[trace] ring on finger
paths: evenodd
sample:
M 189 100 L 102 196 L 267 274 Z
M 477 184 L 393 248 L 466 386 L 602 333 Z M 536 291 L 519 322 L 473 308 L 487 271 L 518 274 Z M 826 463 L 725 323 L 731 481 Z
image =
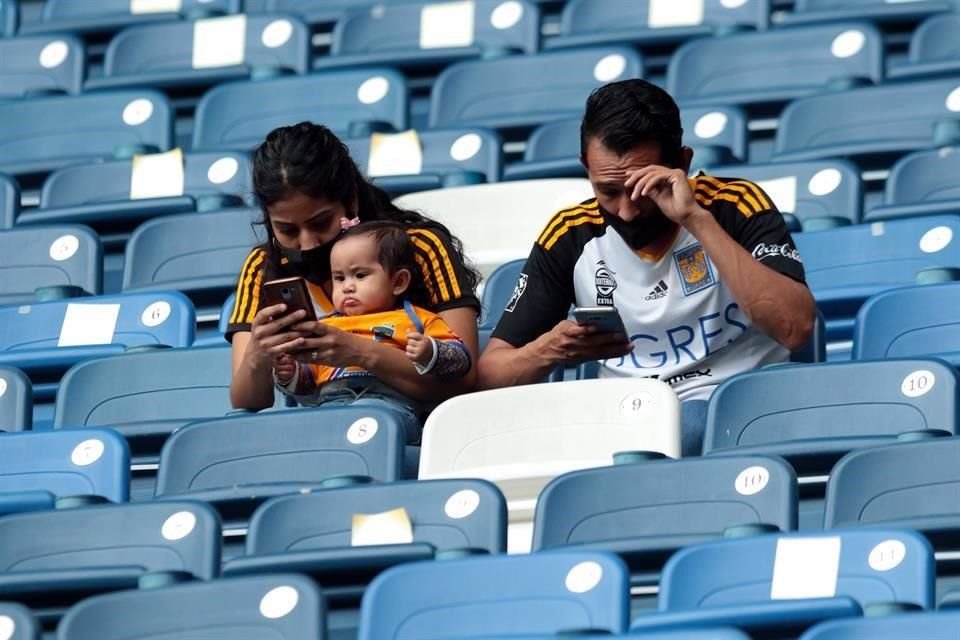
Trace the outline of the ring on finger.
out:
M 313 350 L 310 355 L 312 361 L 318 361 L 319 359 L 319 351 L 317 350 Z

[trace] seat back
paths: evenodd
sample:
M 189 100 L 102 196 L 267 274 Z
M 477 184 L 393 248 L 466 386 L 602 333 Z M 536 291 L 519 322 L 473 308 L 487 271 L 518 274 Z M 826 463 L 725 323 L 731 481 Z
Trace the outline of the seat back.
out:
M 35 93 L 51 92 L 56 93 L 61 92 L 75 94 L 80 92 L 84 75 L 85 53 L 83 43 L 75 37 L 62 35 L 54 37 L 40 36 L 29 36 L 0 40 L 0 98 L 18 98 Z
M 338 476 L 367 476 L 377 481 L 392 482 L 401 478 L 404 434 L 398 419 L 388 410 L 370 407 L 328 407 L 312 410 L 301 409 L 195 422 L 171 435 L 162 450 L 156 492 L 158 496 L 183 495 L 214 489 L 262 485 L 298 487 L 305 485 L 319 485 L 323 480 Z
M 449 67 L 439 75 L 432 89 L 429 120 L 430 127 L 483 126 L 495 128 L 530 127 L 552 120 L 581 115 L 586 98 L 593 89 L 611 81 L 643 77 L 643 64 L 639 53 L 631 48 L 587 48 L 524 56 L 510 56 L 497 59 L 462 62 Z M 550 78 L 550 83 L 544 85 L 543 78 Z
M 808 13 L 825 13 L 824 19 L 829 19 L 831 12 L 859 15 L 863 17 L 883 17 L 883 11 L 888 5 L 893 4 L 884 0 L 795 0 L 794 12 L 799 14 Z M 933 6 L 922 6 L 915 11 L 932 12 L 942 11 L 944 5 L 955 4 L 955 0 L 948 0 L 941 3 L 928 3 Z M 907 11 L 914 11 L 908 7 Z
M 914 64 L 932 62 L 936 62 L 960 59 L 960 52 L 957 48 L 955 35 L 960 25 L 960 16 L 949 14 L 943 14 L 929 18 L 914 31 L 910 41 L 909 56 L 909 62 Z
M 169 20 L 188 15 L 211 15 L 235 13 L 240 10 L 241 0 L 181 0 L 173 6 L 178 8 L 171 10 L 157 11 L 155 5 L 139 2 L 133 3 L 128 0 L 100 0 L 94 3 L 78 3 L 71 0 L 51 0 L 43 4 L 42 23 L 36 27 L 45 30 L 55 29 L 82 32 L 96 32 L 109 31 L 128 25 L 157 20 Z M 171 7 L 171 3 L 167 3 L 167 8 Z
M 138 568 L 145 572 L 162 571 L 185 571 L 200 579 L 210 580 L 219 574 L 221 527 L 216 515 L 208 506 L 195 502 L 159 502 L 119 504 L 8 515 L 0 519 L 0 565 L 8 578 L 16 572 L 44 572 L 121 567 L 129 569 Z
M 638 31 L 700 26 L 716 28 L 738 28 L 742 27 L 764 29 L 769 21 L 769 4 L 767 0 L 747 0 L 742 3 L 702 3 L 702 12 L 683 11 L 660 5 L 651 0 L 639 0 L 631 5 L 629 11 L 624 11 L 624 5 L 617 0 L 571 0 L 565 4 L 561 19 L 561 33 L 568 35 L 623 30 L 633 30 Z
M 241 14 L 193 21 L 176 21 L 131 27 L 121 32 L 113 38 L 107 48 L 104 61 L 104 75 L 108 77 L 133 76 L 158 72 L 182 72 L 185 78 L 197 70 L 239 65 L 303 74 L 309 70 L 310 36 L 308 26 L 296 18 L 273 15 L 248 15 Z M 202 41 L 206 38 L 218 38 L 219 55 L 213 54 Z M 227 56 L 222 50 L 235 48 L 237 56 Z
M 955 506 L 957 493 L 960 488 L 960 473 L 955 462 L 960 451 L 960 438 L 952 437 L 872 448 L 851 453 L 838 463 L 828 481 L 825 510 L 825 527 L 834 528 L 860 525 L 909 527 L 931 533 L 935 537 L 938 532 L 957 531 L 960 525 Z
M 576 629 L 588 629 L 617 633 L 625 631 L 629 609 L 629 583 L 625 566 L 614 556 L 599 552 L 558 551 L 546 554 L 482 557 L 436 562 L 413 563 L 392 568 L 377 577 L 363 595 L 358 640 L 394 640 L 413 637 L 423 640 L 476 636 L 496 636 L 508 634 L 544 634 Z
M 463 242 L 466 256 L 486 277 L 500 265 L 511 260 L 526 258 L 533 243 L 553 214 L 561 209 L 593 197 L 592 187 L 586 179 L 552 180 L 523 181 L 442 189 L 411 194 L 399 198 L 395 201 L 398 206 L 422 211 L 427 216 L 442 223 Z M 504 234 L 502 229 L 511 229 L 510 234 Z
M 40 636 L 40 627 L 28 608 L 12 603 L 1 603 L 0 608 L 0 628 L 5 629 L 9 633 L 8 640 L 37 640 Z
M 934 602 L 934 562 L 932 549 L 924 538 L 915 532 L 891 529 L 865 529 L 822 532 L 766 535 L 709 542 L 687 547 L 674 554 L 666 564 L 662 575 L 658 600 L 658 611 L 684 611 L 702 608 L 759 604 L 780 600 L 793 600 L 813 598 L 850 597 L 864 607 L 874 604 L 897 602 L 931 609 Z
M 700 101 L 737 104 L 778 103 L 803 95 L 825 90 L 831 81 L 858 79 L 879 83 L 883 78 L 884 63 L 882 34 L 874 27 L 865 23 L 844 23 L 791 29 L 782 31 L 734 34 L 723 38 L 705 38 L 689 42 L 678 50 L 671 59 L 668 70 L 667 89 L 679 102 Z M 778 59 L 778 65 L 761 64 L 761 60 Z
M 503 0 L 477 0 L 463 8 L 437 7 L 438 3 L 420 2 L 383 5 L 380 11 L 372 11 L 366 5 L 349 12 L 337 23 L 332 35 L 331 56 L 365 54 L 383 57 L 386 63 L 391 54 L 435 50 L 438 55 L 452 50 L 473 48 L 481 51 L 536 53 L 540 35 L 540 11 L 534 3 L 522 0 L 506 10 L 498 9 L 503 4 Z M 451 24 L 470 24 L 469 32 L 451 34 Z
M 224 416 L 232 409 L 229 397 L 231 370 L 231 351 L 229 347 L 204 349 L 172 349 L 129 354 L 87 361 L 75 366 L 64 376 L 59 389 L 54 417 L 54 428 L 102 426 L 114 427 L 131 442 L 134 453 L 159 453 L 163 440 L 175 428 L 199 419 Z
M 804 97 L 789 104 L 782 113 L 776 136 L 774 160 L 794 160 L 846 156 L 890 155 L 928 148 L 937 144 L 936 125 L 956 120 L 956 112 L 960 110 L 960 83 L 954 78 L 856 89 Z
M 43 186 L 40 201 L 40 209 L 48 209 L 118 202 L 143 198 L 132 189 L 133 163 L 128 160 L 76 165 L 59 170 L 48 177 Z M 225 195 L 234 196 L 249 200 L 252 194 L 250 161 L 248 155 L 232 152 L 184 153 L 182 193 L 197 199 L 209 196 Z
M 91 93 L 78 96 L 33 98 L 0 103 L 0 120 L 6 124 L 0 132 L 0 171 L 14 175 L 29 174 L 43 174 L 64 166 L 153 150 L 169 150 L 173 143 L 173 111 L 167 98 L 158 92 L 146 90 Z M 64 130 L 63 122 L 70 122 L 69 128 Z
M 904 157 L 894 165 L 886 182 L 884 203 L 890 205 L 918 204 L 940 201 L 960 201 L 960 188 L 952 178 L 960 171 L 960 155 L 956 146 L 941 149 L 917 152 Z
M 484 129 L 455 129 L 451 130 L 417 131 L 421 154 L 420 171 L 416 171 L 418 163 L 410 156 L 392 154 L 387 140 L 387 147 L 380 139 L 380 134 L 346 141 L 351 156 L 367 176 L 375 179 L 393 176 L 435 174 L 442 180 L 447 176 L 454 176 L 470 173 L 480 174 L 485 182 L 495 182 L 499 180 L 503 162 L 502 143 L 496 132 Z
M 252 247 L 262 242 L 252 224 L 261 218 L 261 212 L 248 209 L 231 209 L 217 212 L 173 215 L 155 219 L 142 224 L 135 230 L 126 247 L 123 277 L 123 291 L 174 289 L 182 291 L 192 298 L 197 306 L 219 306 L 234 288 L 242 266 Z
M 15 180 L 8 176 L 0 174 L 0 229 L 7 229 L 13 226 L 20 209 L 20 195 L 19 188 Z
M 89 430 L 65 430 L 57 432 L 42 431 L 0 435 L 0 494 L 34 491 L 46 491 L 57 497 L 84 495 L 100 496 L 116 503 L 126 502 L 129 497 L 129 452 L 125 441 L 114 431 L 107 429 Z
M 19 17 L 19 13 L 18 0 L 7 0 L 0 5 L 0 37 L 13 36 L 17 29 Z
M 742 525 L 767 524 L 783 531 L 795 530 L 797 525 L 797 481 L 792 468 L 779 458 L 760 456 L 732 456 L 724 457 L 653 461 L 572 472 L 555 478 L 542 492 L 538 502 L 534 528 L 533 548 L 537 550 L 580 544 L 607 546 L 626 555 L 642 552 L 661 554 L 694 543 L 721 537 L 726 529 Z
M 787 163 L 734 165 L 710 168 L 709 172 L 714 175 L 728 176 L 732 175 L 752 181 L 762 188 L 773 201 L 781 213 L 794 216 L 801 225 L 811 219 L 834 218 L 846 220 L 856 225 L 862 217 L 863 187 L 859 171 L 851 162 L 830 159 L 822 161 Z
M 12 432 L 30 429 L 32 422 L 33 403 L 30 379 L 19 369 L 3 366 L 0 369 L 0 431 Z
M 252 150 L 276 127 L 292 125 L 305 120 L 321 122 L 340 135 L 370 129 L 370 122 L 398 130 L 407 129 L 407 86 L 403 76 L 390 69 L 369 68 L 312 74 L 307 76 L 225 84 L 214 88 L 205 94 L 197 106 L 193 142 L 193 148 L 200 150 L 223 149 Z M 264 102 L 263 95 L 270 95 L 274 98 Z
M 17 307 L 0 307 L 0 329 L 4 338 L 0 352 L 10 359 L 22 359 L 23 366 L 29 369 L 49 367 L 48 361 L 59 350 L 72 347 L 92 347 L 86 351 L 88 357 L 119 352 L 125 347 L 148 345 L 163 345 L 171 347 L 186 347 L 192 343 L 195 329 L 195 313 L 189 300 L 177 291 L 76 298 L 65 301 L 45 302 Z M 84 357 L 82 350 L 71 360 L 78 361 Z M 67 362 L 72 359 L 61 352 L 60 358 Z
M 481 328 L 494 329 L 510 300 L 516 292 L 525 260 L 520 259 L 511 261 L 497 268 L 487 280 L 484 285 L 482 300 L 483 313 L 481 323 Z
M 0 266 L 0 305 L 9 305 L 34 301 L 37 288 L 67 285 L 79 287 L 86 293 L 97 295 L 102 291 L 102 247 L 99 239 L 93 231 L 83 226 L 52 226 L 48 227 L 22 228 L 0 231 L 0 253 L 3 257 L 3 262 Z
M 949 637 L 960 623 L 960 611 L 941 610 L 936 612 L 837 620 L 824 622 L 811 628 L 801 636 L 799 640 L 854 640 L 870 638 L 878 640 L 898 640 L 902 638 L 926 638 Z
M 960 426 L 960 413 L 957 402 L 958 374 L 946 363 L 934 360 L 885 360 L 857 362 L 837 362 L 768 368 L 739 374 L 723 383 L 713 394 L 709 402 L 703 453 L 752 449 L 798 456 L 826 451 L 839 454 L 856 447 L 893 441 L 900 433 L 930 429 L 940 429 L 955 433 Z
M 490 483 L 480 480 L 454 480 L 415 481 L 365 485 L 315 491 L 307 495 L 293 495 L 275 498 L 261 506 L 251 519 L 246 541 L 246 555 L 269 554 L 300 551 L 351 547 L 354 518 L 358 515 L 374 515 L 401 508 L 406 511 L 412 526 L 413 542 L 429 544 L 439 551 L 472 548 L 495 554 L 504 552 L 506 547 L 506 507 L 502 494 Z
M 132 637 L 166 637 L 203 638 L 207 640 L 255 640 L 261 638 L 276 640 L 324 640 L 325 602 L 318 586 L 305 576 L 277 574 L 181 584 L 160 589 L 123 591 L 87 599 L 71 608 L 58 625 L 58 640 L 81 640 L 89 638 L 104 640 L 121 640 Z
M 297 16 L 311 24 L 327 24 L 337 22 L 351 10 L 356 9 L 370 8 L 377 3 L 373 0 L 245 0 L 244 7 L 248 13 L 283 13 Z
M 960 338 L 956 335 L 959 322 L 956 296 L 960 291 L 960 283 L 944 284 L 906 287 L 879 294 L 866 302 L 858 314 L 854 330 L 854 344 L 853 355 L 855 359 L 916 357 L 933 356 L 943 357 L 955 365 L 960 361 Z

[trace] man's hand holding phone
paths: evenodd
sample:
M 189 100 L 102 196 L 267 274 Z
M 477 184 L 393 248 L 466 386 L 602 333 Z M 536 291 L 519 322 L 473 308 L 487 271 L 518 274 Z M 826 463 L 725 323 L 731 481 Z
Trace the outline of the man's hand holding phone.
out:
M 557 365 L 573 365 L 589 361 L 623 357 L 633 351 L 633 346 L 628 337 L 616 309 L 611 308 L 613 312 L 613 318 L 605 317 L 604 322 L 586 322 L 587 318 L 582 312 L 580 316 L 584 321 L 563 320 L 544 336 L 545 340 L 541 346 L 543 354 L 549 361 Z M 579 309 L 575 309 L 573 315 L 577 318 Z M 606 316 L 610 312 L 600 312 Z M 593 312 L 595 308 L 587 310 Z

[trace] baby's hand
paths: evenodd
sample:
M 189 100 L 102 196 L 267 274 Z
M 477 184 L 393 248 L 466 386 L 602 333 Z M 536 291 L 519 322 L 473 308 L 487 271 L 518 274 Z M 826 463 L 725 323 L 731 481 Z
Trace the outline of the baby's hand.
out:
M 274 360 L 273 366 L 276 378 L 280 384 L 285 385 L 289 383 L 293 378 L 297 370 L 298 364 L 289 354 L 282 354 Z
M 433 346 L 431 341 L 418 332 L 409 332 L 407 336 L 406 354 L 409 359 L 425 367 L 429 364 L 433 356 Z

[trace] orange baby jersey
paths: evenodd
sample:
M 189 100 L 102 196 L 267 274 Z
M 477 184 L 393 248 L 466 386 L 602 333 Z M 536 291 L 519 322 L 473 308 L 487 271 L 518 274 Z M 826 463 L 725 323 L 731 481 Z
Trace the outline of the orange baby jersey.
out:
M 438 341 L 461 341 L 439 315 L 405 302 L 404 308 L 395 310 L 358 316 L 349 316 L 335 315 L 319 320 L 322 323 L 362 337 L 382 342 L 401 350 L 406 350 L 408 332 L 419 332 Z M 318 388 L 328 381 L 350 377 L 370 375 L 368 371 L 358 367 L 333 367 L 322 365 L 308 365 Z

